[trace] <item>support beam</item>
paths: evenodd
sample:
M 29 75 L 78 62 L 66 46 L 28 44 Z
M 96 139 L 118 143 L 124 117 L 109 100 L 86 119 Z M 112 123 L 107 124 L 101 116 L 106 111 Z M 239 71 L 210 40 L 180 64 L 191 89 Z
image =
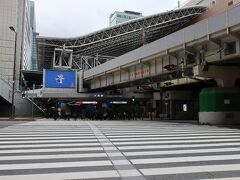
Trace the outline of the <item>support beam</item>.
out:
M 240 41 L 240 34 L 235 32 L 233 32 L 229 30 L 229 32 L 228 32 L 230 36 L 231 36 L 235 38 L 239 41 Z
M 143 62 L 141 58 L 139 61 L 139 63 L 149 68 L 150 67 L 150 63 L 148 62 Z
M 170 53 L 169 50 L 166 50 L 166 55 L 172 57 L 176 58 L 177 59 L 178 59 L 178 55 L 175 53 Z
M 119 81 L 122 82 L 122 69 L 120 65 L 119 69 L 120 75 L 119 74 L 120 78 L 119 76 Z
M 186 43 L 184 43 L 183 46 L 183 51 L 188 54 L 195 55 L 196 54 L 195 50 L 191 47 L 191 48 L 186 46 Z
M 207 38 L 207 40 L 213 43 L 219 47 L 221 47 L 221 40 L 212 38 L 211 37 L 208 33 Z

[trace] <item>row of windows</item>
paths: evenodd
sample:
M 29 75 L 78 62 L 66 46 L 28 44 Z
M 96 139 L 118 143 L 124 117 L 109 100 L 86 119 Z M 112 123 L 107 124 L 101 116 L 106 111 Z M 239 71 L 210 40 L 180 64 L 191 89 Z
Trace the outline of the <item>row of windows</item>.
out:
M 117 14 L 118 19 L 119 18 L 132 19 L 136 19 L 136 17 L 124 15 Z

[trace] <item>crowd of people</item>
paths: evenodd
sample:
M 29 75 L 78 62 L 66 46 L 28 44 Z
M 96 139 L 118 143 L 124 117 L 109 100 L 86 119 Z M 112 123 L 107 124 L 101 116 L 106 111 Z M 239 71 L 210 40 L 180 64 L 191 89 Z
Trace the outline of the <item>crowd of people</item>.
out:
M 70 118 L 77 119 L 82 119 L 101 120 L 125 120 L 138 119 L 142 119 L 147 116 L 143 114 L 136 113 L 128 111 L 116 111 L 109 109 L 100 109 L 102 110 L 92 109 L 77 110 L 71 109 L 73 110 L 67 109 L 56 108 L 53 108 L 45 110 L 45 117 L 47 118 L 51 118 L 56 119 L 54 120 L 61 119 L 70 120 Z

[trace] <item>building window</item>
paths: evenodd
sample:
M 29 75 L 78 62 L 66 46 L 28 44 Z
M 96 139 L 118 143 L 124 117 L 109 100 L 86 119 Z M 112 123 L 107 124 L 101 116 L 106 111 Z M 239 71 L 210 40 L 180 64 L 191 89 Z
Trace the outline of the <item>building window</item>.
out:
M 217 6 L 216 5 L 216 1 L 214 0 L 213 2 L 212 0 L 210 6 L 213 7 Z
M 232 6 L 233 5 L 233 1 L 229 1 L 231 2 L 228 2 L 228 6 Z

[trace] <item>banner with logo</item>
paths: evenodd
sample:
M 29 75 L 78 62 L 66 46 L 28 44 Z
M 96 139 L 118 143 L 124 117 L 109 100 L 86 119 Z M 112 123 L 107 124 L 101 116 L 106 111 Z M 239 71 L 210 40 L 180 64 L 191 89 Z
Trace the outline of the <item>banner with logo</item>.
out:
M 45 88 L 76 88 L 76 73 L 75 71 L 59 70 L 45 70 L 45 83 L 44 81 Z

